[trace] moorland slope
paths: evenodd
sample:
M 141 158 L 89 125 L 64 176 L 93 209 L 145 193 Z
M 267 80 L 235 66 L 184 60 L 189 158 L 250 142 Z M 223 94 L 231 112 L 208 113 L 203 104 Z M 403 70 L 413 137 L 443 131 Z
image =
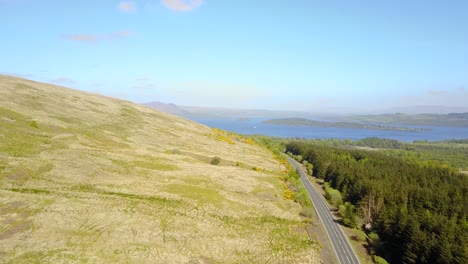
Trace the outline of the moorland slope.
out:
M 283 198 L 284 186 L 281 177 L 282 166 L 269 151 L 246 139 L 129 102 L 42 83 L 0 75 L 0 260 L 11 263 L 101 263 L 118 262 L 143 263 L 266 263 L 318 262 L 316 248 L 307 235 L 304 222 L 299 216 L 300 206 L 292 201 Z M 216 155 L 222 161 L 217 165 L 209 164 Z

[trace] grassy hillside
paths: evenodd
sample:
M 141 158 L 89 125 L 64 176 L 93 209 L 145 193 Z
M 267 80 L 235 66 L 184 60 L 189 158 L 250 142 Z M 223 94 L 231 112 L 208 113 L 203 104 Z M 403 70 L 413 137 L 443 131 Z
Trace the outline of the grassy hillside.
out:
M 142 263 L 199 263 L 318 262 L 316 248 L 307 235 L 304 222 L 299 216 L 300 206 L 283 198 L 284 187 L 281 178 L 281 165 L 270 152 L 245 140 L 184 119 L 158 112 L 132 103 L 46 84 L 0 75 L 0 260 L 15 263 L 94 263 L 119 262 Z M 222 159 L 218 166 L 209 163 L 216 155 Z

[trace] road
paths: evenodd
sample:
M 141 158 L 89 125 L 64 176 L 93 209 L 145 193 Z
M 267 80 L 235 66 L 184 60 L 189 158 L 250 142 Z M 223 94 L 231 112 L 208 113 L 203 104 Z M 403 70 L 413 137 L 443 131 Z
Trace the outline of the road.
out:
M 315 189 L 308 179 L 306 173 L 298 162 L 289 157 L 287 157 L 289 163 L 295 168 L 296 168 L 300 176 L 301 181 L 306 189 L 313 204 L 316 212 L 324 227 L 330 239 L 331 243 L 340 263 L 343 264 L 358 264 L 360 263 L 355 253 L 343 232 L 338 222 L 334 218 L 331 210 L 321 194 Z

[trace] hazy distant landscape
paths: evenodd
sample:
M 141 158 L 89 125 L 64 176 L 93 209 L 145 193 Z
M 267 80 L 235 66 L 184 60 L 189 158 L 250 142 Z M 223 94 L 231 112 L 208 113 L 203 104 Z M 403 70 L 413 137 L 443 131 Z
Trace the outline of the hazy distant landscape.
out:
M 302 111 L 284 111 L 261 109 L 218 108 L 211 107 L 181 106 L 173 103 L 153 102 L 148 102 L 143 105 L 168 113 L 189 118 L 266 118 L 270 119 L 289 118 L 296 118 L 311 119 L 315 121 L 328 120 L 326 121 L 343 122 L 368 123 L 379 124 L 406 125 L 439 126 L 445 126 L 468 127 L 468 107 L 456 109 L 450 108 L 444 108 L 447 113 L 441 114 L 437 114 L 434 112 L 440 112 L 440 108 L 432 107 L 422 108 L 423 113 L 411 113 L 419 110 L 407 109 L 398 109 L 405 110 L 409 114 L 399 113 L 394 111 L 381 114 L 367 115 L 327 113 L 321 113 Z M 449 110 L 458 110 L 462 112 L 453 112 Z
M 157 103 L 147 103 L 146 105 L 155 109 L 177 115 L 214 127 L 248 135 L 261 134 L 280 137 L 353 139 L 362 139 L 368 137 L 374 137 L 389 138 L 409 142 L 420 140 L 438 141 L 442 140 L 467 138 L 468 128 L 465 124 L 467 115 L 463 113 L 457 114 L 433 115 L 408 115 L 398 114 L 355 116 L 347 116 L 332 114 L 320 115 L 302 112 L 276 111 L 267 110 L 219 109 L 196 107 L 184 107 L 173 104 Z M 418 120 L 416 125 L 411 120 Z
M 317 113 L 301 111 L 281 111 L 258 109 L 240 109 L 182 106 L 171 103 L 153 102 L 143 104 L 152 108 L 168 113 L 188 118 L 223 118 L 227 119 L 242 118 L 264 118 L 266 123 L 286 125 L 300 125 L 330 127 L 330 126 L 391 130 L 406 130 L 406 127 L 398 127 L 398 125 L 425 126 L 437 126 L 468 127 L 468 112 L 437 114 L 426 113 L 422 114 L 404 114 L 400 113 L 371 115 L 357 115 L 325 113 Z M 424 128 L 419 129 L 424 130 Z

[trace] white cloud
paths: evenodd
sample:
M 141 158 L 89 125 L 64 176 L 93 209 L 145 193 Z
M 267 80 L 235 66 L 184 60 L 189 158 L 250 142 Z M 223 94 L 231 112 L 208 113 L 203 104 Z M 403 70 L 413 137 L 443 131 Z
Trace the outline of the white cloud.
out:
M 174 10 L 172 11 L 185 12 L 190 11 L 198 7 L 202 4 L 202 0 L 161 0 L 162 3 L 169 9 Z
M 129 13 L 130 12 L 135 12 L 136 10 L 136 6 L 134 2 L 132 1 L 123 1 L 119 3 L 117 7 L 120 11 Z
M 135 35 L 135 32 L 126 30 L 123 30 L 118 32 L 107 34 L 102 35 L 96 34 L 76 34 L 64 35 L 63 37 L 68 40 L 76 42 L 80 42 L 95 43 L 103 41 L 112 41 L 121 39 L 129 37 Z

